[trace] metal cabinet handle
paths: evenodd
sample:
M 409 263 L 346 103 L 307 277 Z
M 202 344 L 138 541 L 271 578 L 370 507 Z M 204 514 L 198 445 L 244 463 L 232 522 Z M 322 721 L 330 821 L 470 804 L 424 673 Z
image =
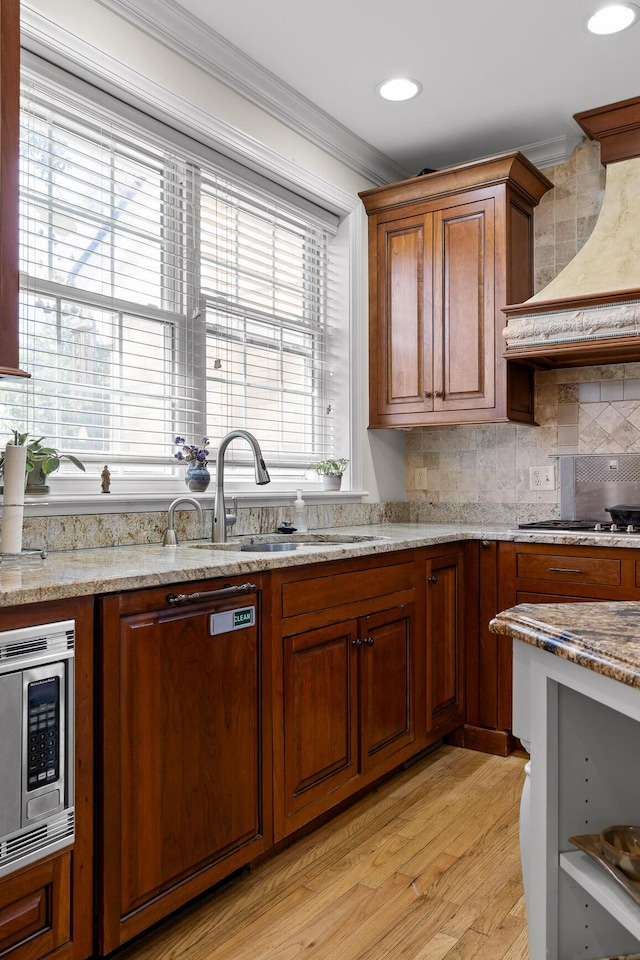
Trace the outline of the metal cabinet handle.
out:
M 433 396 L 437 398 L 437 397 L 441 397 L 443 396 L 443 392 L 439 390 L 434 390 L 433 392 Z
M 361 647 L 362 645 L 362 640 L 359 638 L 355 638 L 352 642 L 353 646 L 357 648 Z
M 423 393 L 423 397 L 426 398 L 430 398 L 432 395 L 430 391 L 424 391 Z
M 364 638 L 363 643 L 368 646 L 373 646 L 374 644 L 374 639 L 372 636 L 368 636 Z
M 247 582 L 240 585 L 229 585 L 217 590 L 202 592 L 204 593 L 195 592 L 191 594 L 177 594 L 169 593 L 166 598 L 167 602 L 172 605 L 194 604 L 214 600 L 218 600 L 256 592 L 257 585 Z
M 548 572 L 558 572 L 567 573 L 582 574 L 583 570 L 579 568 L 570 568 L 550 567 Z
M 437 576 L 433 575 L 428 577 L 428 582 L 431 584 L 436 584 L 437 582 Z

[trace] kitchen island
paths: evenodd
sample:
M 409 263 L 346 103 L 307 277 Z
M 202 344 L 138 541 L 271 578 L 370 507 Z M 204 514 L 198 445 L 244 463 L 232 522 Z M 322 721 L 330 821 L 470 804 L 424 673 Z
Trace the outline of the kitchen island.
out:
M 523 790 L 520 837 L 528 921 L 531 960 L 574 960 L 579 957 L 609 957 L 640 952 L 640 884 L 630 892 L 599 863 L 569 840 L 573 837 L 590 838 L 612 824 L 640 824 L 640 765 L 637 758 L 640 739 L 640 602 L 581 604 L 521 604 L 496 616 L 490 625 L 493 632 L 514 637 L 514 703 L 513 730 L 531 754 L 531 774 Z

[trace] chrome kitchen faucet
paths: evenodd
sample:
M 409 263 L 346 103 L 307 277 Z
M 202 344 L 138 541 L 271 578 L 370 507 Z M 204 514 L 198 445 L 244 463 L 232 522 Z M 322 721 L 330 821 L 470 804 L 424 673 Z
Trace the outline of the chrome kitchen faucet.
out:
M 174 527 L 174 517 L 177 506 L 183 503 L 192 505 L 197 511 L 201 524 L 203 520 L 203 511 L 200 503 L 192 497 L 186 496 L 180 496 L 171 503 L 168 512 L 167 528 L 164 535 L 163 542 L 163 546 L 176 546 L 178 542 Z
M 221 441 L 218 449 L 216 463 L 216 489 L 213 516 L 212 531 L 212 542 L 217 543 L 226 543 L 227 527 L 227 520 L 224 491 L 224 458 L 227 447 L 232 440 L 238 438 L 245 439 L 251 447 L 254 455 L 255 476 L 256 484 L 264 485 L 270 482 L 270 477 L 263 458 L 259 444 L 253 435 L 247 431 L 240 429 L 229 432 Z

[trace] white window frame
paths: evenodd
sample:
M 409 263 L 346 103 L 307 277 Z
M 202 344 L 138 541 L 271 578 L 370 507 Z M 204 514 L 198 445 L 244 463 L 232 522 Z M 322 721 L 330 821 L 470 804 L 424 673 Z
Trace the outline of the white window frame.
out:
M 339 279 L 338 300 L 342 307 L 342 315 L 336 319 L 339 333 L 337 349 L 345 359 L 346 376 L 338 382 L 347 416 L 340 418 L 337 449 L 346 451 L 350 460 L 349 489 L 337 494 L 320 494 L 320 484 L 310 477 L 303 485 L 319 503 L 326 498 L 355 501 L 362 499 L 362 467 L 364 416 L 364 360 L 362 346 L 366 341 L 361 325 L 366 322 L 365 219 L 359 199 L 319 178 L 246 136 L 131 70 L 121 63 L 117 64 L 118 83 L 113 82 L 114 66 L 108 56 L 96 55 L 96 48 L 83 51 L 82 44 L 74 48 L 73 58 L 64 55 L 56 44 L 56 30 L 48 38 L 50 45 L 46 54 L 57 63 L 42 61 L 26 50 L 22 58 L 32 65 L 37 62 L 40 74 L 58 76 L 60 70 L 76 72 L 105 90 L 96 89 L 96 99 L 115 94 L 126 104 L 123 110 L 144 108 L 146 112 L 164 124 L 193 136 L 196 130 L 198 140 L 229 157 L 230 164 L 241 160 L 244 169 L 248 167 L 337 214 L 341 219 L 336 242 L 343 252 L 343 274 Z M 129 508 L 134 501 L 141 510 L 144 503 L 155 503 L 159 497 L 164 500 L 185 488 L 180 479 L 153 480 L 154 494 L 142 493 L 140 480 L 117 483 L 121 494 L 105 504 L 105 498 L 87 491 L 90 480 L 98 480 L 99 473 L 87 477 L 61 472 L 52 478 L 53 498 L 62 508 L 66 499 L 78 506 L 78 498 L 97 501 L 110 512 L 116 507 L 116 501 L 125 501 Z M 279 481 L 259 490 L 250 482 L 240 482 L 230 477 L 226 486 L 230 494 L 239 494 L 244 502 L 277 503 L 288 499 L 300 481 Z M 42 49 L 42 43 L 33 43 L 34 47 Z

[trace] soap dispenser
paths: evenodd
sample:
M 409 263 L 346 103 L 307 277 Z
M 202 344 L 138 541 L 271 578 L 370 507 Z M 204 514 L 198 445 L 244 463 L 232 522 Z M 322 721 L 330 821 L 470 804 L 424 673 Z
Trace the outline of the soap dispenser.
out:
M 294 503 L 294 517 L 293 524 L 298 532 L 307 532 L 308 528 L 307 523 L 307 509 L 302 494 L 302 489 L 297 489 L 297 497 Z

